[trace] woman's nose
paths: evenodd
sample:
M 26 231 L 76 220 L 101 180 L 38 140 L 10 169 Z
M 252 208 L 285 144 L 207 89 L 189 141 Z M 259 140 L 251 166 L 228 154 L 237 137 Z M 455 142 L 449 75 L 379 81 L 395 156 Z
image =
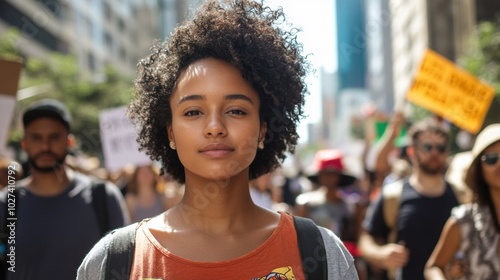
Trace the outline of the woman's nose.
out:
M 208 118 L 208 122 L 205 129 L 205 135 L 209 137 L 224 136 L 226 135 L 227 131 L 223 121 L 222 117 L 214 114 Z

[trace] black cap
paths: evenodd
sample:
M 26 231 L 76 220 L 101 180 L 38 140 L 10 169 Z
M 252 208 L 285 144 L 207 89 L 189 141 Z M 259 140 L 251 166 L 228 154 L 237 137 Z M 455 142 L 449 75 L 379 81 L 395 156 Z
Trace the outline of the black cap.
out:
M 56 100 L 52 99 L 44 99 L 34 103 L 24 111 L 23 116 L 23 123 L 25 130 L 29 123 L 36 119 L 43 117 L 48 117 L 56 119 L 60 121 L 65 125 L 68 130 L 70 129 L 71 120 L 71 116 L 69 112 L 65 106 L 60 102 Z

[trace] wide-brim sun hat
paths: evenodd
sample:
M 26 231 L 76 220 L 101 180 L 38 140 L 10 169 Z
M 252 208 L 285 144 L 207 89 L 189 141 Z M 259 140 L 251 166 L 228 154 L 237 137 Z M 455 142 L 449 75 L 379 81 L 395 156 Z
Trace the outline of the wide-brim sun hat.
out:
M 477 136 L 472 149 L 472 161 L 466 173 L 464 181 L 469 188 L 472 188 L 476 184 L 477 180 L 477 165 L 479 164 L 480 158 L 485 149 L 486 149 L 493 144 L 500 141 L 500 123 L 495 123 L 497 124 L 492 124 L 483 129 Z
M 356 181 L 356 177 L 348 173 L 345 169 L 343 163 L 343 156 L 342 152 L 336 149 L 324 149 L 316 152 L 313 162 L 313 166 L 315 171 L 314 174 L 307 176 L 307 178 L 316 184 L 319 184 L 319 174 L 322 172 L 330 172 L 341 175 L 340 176 L 338 187 L 346 187 L 352 185 Z

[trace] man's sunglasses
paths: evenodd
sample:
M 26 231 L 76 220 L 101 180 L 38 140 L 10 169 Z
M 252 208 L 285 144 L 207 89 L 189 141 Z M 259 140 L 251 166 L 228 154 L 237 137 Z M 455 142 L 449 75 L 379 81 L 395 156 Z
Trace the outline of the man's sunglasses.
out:
M 439 153 L 444 154 L 447 150 L 447 146 L 443 144 L 438 144 L 434 145 L 429 143 L 424 143 L 420 145 L 420 148 L 423 152 L 428 153 L 432 152 L 433 149 L 436 149 Z
M 481 156 L 481 161 L 487 165 L 491 165 L 490 166 L 494 165 L 498 162 L 500 157 L 500 153 L 487 153 Z

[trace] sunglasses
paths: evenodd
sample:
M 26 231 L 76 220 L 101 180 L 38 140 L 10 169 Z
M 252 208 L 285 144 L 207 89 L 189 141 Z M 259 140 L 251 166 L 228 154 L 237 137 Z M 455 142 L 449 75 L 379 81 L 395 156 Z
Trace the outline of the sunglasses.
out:
M 420 145 L 420 148 L 423 152 L 428 153 L 432 152 L 433 149 L 436 149 L 439 153 L 444 154 L 447 150 L 447 146 L 443 144 L 438 144 L 434 145 L 429 143 L 424 143 Z
M 488 153 L 481 156 L 481 160 L 484 164 L 492 166 L 496 164 L 499 160 L 500 156 L 500 153 Z

